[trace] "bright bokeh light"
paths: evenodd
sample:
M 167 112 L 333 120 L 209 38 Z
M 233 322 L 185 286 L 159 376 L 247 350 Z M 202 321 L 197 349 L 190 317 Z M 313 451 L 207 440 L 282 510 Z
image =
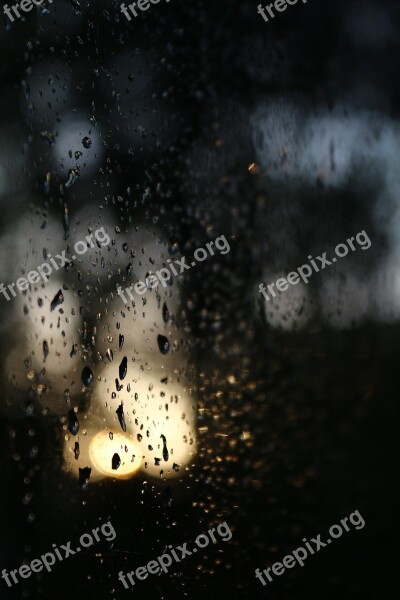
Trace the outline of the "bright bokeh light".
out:
M 141 468 L 145 474 L 158 478 L 162 475 L 169 478 L 182 476 L 182 470 L 193 462 L 197 451 L 196 428 L 196 404 L 192 390 L 156 369 L 143 373 L 136 378 L 129 391 L 126 386 L 116 394 L 115 399 L 111 398 L 115 385 L 110 371 L 105 368 L 101 381 L 97 383 L 92 400 L 92 407 L 113 428 L 119 427 L 116 411 L 122 401 L 127 432 L 133 435 L 143 461 Z M 106 372 L 108 376 L 107 381 L 103 380 Z
M 94 436 L 90 443 L 89 450 L 89 455 L 92 467 L 106 476 L 122 479 L 129 479 L 140 468 L 141 462 L 138 447 L 132 441 L 129 436 L 123 434 L 115 430 L 103 430 Z M 118 468 L 113 468 L 113 456 L 118 455 L 120 462 Z

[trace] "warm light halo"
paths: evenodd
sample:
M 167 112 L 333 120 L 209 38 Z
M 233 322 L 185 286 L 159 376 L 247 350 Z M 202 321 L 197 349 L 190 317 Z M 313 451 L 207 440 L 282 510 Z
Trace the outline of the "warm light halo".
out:
M 95 469 L 104 475 L 121 479 L 129 479 L 137 472 L 141 465 L 140 451 L 134 444 L 129 436 L 113 429 L 107 429 L 99 432 L 94 436 L 90 443 L 89 450 L 90 461 Z M 121 464 L 118 469 L 112 469 L 112 457 L 117 452 L 121 459 Z M 113 436 L 110 440 L 110 432 Z M 135 457 L 132 463 L 132 456 Z M 126 452 L 125 448 L 129 449 Z

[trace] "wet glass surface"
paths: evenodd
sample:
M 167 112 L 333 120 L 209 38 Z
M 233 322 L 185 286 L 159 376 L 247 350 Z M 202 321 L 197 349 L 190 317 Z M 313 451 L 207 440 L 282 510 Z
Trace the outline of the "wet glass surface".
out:
M 117 2 L 46 1 L 10 19 L 5 8 L 0 33 L 2 91 L 0 127 L 1 393 L 0 599 L 114 598 L 174 599 L 276 598 L 288 600 L 331 598 L 398 598 L 396 551 L 398 489 L 397 460 L 397 354 L 400 322 L 399 215 L 400 88 L 398 84 L 400 9 L 396 2 L 297 2 L 265 20 L 256 2 L 140 1 L 128 19 Z M 265 570 L 319 535 L 324 539 L 333 538 L 303 562 L 258 578 L 255 569 Z M 358 511 L 366 527 L 350 520 L 349 532 L 341 520 Z M 336 540 L 332 524 L 343 530 Z

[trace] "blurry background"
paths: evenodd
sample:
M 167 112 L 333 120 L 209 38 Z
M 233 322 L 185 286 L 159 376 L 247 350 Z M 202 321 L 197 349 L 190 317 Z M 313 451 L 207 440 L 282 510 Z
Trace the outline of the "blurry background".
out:
M 400 116 L 399 54 L 400 8 L 395 0 L 299 3 L 266 24 L 257 12 L 257 2 L 161 2 L 129 22 L 120 12 L 119 3 L 54 0 L 11 24 L 5 16 L 0 32 L 2 86 L 0 127 L 1 281 L 7 285 L 63 250 L 72 257 L 74 243 L 102 226 L 109 232 L 110 245 L 97 245 L 64 269 L 9 302 L 1 295 L 1 457 L 0 568 L 11 570 L 110 520 L 117 533 L 116 541 L 99 543 L 64 563 L 8 589 L 2 579 L 0 598 L 124 598 L 137 593 L 143 598 L 328 598 L 399 597 L 396 556 L 398 528 L 397 426 L 399 418 L 396 359 L 400 344 L 399 194 Z M 293 270 L 364 229 L 373 243 L 369 251 L 358 251 L 311 278 L 309 285 L 286 292 L 267 312 L 257 287 Z M 233 532 L 232 541 L 213 545 L 173 567 L 169 575 L 153 576 L 126 591 L 116 577 L 156 558 L 170 544 L 181 545 L 225 520 Z M 168 285 L 148 292 L 126 308 L 115 291 L 155 272 L 169 260 L 187 255 L 222 234 L 230 241 L 230 254 L 212 256 Z M 329 526 L 358 509 L 365 519 L 365 529 L 350 532 L 264 589 L 254 575 L 255 568 L 266 568 L 318 533 L 325 537 Z M 139 464 L 126 459 L 120 473 L 110 471 L 110 456 L 125 443 L 144 458 Z M 164 429 L 171 456 L 157 465 Z M 126 355 L 128 372 L 118 392 L 115 383 Z M 93 469 L 86 487 L 79 480 L 79 468 Z M 50 304 L 61 288 L 65 301 L 51 312 Z M 91 385 L 84 385 L 80 376 L 87 366 L 94 376 Z M 169 353 L 160 353 L 158 335 L 168 337 Z M 122 404 L 127 428 L 123 433 L 116 411 Z M 72 410 L 80 431 L 68 429 Z M 97 435 L 108 446 L 103 457 Z

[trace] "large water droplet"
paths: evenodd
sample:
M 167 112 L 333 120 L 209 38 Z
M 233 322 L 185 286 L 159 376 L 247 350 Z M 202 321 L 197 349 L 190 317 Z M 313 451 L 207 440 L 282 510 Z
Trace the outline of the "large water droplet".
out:
M 80 453 L 80 449 L 79 442 L 75 442 L 74 449 L 74 454 L 75 460 L 78 460 Z
M 74 410 L 72 409 L 68 411 L 68 428 L 70 432 L 74 435 L 78 434 L 79 428 L 79 422 L 76 414 Z
M 158 335 L 157 340 L 159 349 L 162 354 L 164 354 L 168 353 L 169 349 L 169 343 L 168 338 L 162 335 Z
M 64 298 L 61 288 L 54 297 L 52 301 L 51 300 L 50 310 L 52 311 L 58 306 L 64 302 Z
M 126 432 L 126 425 L 124 415 L 123 407 L 123 403 L 121 403 L 121 405 L 117 408 L 116 412 L 118 417 L 119 422 L 123 431 Z
M 167 323 L 169 320 L 170 316 L 167 305 L 164 301 L 162 312 L 164 322 Z
M 120 466 L 121 465 L 121 461 L 120 457 L 118 453 L 114 453 L 113 457 L 112 458 L 112 468 L 113 470 L 117 470 Z
M 85 488 L 90 478 L 91 472 L 91 468 L 89 467 L 85 467 L 83 468 L 79 468 L 79 485 L 81 488 Z
M 167 447 L 167 441 L 165 436 L 161 434 L 161 436 L 160 436 L 163 441 L 163 457 L 164 461 L 168 461 L 169 455 L 169 453 Z
M 119 376 L 120 380 L 123 380 L 125 377 L 127 373 L 127 357 L 125 356 L 122 360 L 119 367 Z
M 93 381 L 93 374 L 90 368 L 88 367 L 84 367 L 82 371 L 81 376 L 82 383 L 86 386 L 90 386 Z
M 84 148 L 88 149 L 90 148 L 92 144 L 92 140 L 88 137 L 87 136 L 82 139 L 82 144 L 84 147 Z
M 68 189 L 75 183 L 80 176 L 78 171 L 75 169 L 70 169 L 68 175 L 68 179 L 66 183 L 65 182 L 65 187 Z

